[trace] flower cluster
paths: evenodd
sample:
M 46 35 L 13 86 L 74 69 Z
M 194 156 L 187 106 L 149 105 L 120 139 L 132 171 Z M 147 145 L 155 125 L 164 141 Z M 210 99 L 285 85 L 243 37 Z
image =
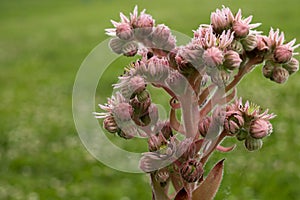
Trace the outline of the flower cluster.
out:
M 100 106 L 104 113 L 95 113 L 97 118 L 104 118 L 103 125 L 107 131 L 129 140 L 137 135 L 147 138 L 149 152 L 144 152 L 140 162 L 140 168 L 150 174 L 153 187 L 153 199 L 170 199 L 167 192 L 170 184 L 174 186 L 176 199 L 184 199 L 196 195 L 206 187 L 214 188 L 207 195 L 213 198 L 223 175 L 219 172 L 222 167 L 222 161 L 215 165 L 205 180 L 203 175 L 206 162 L 215 149 L 224 152 L 230 152 L 234 147 L 222 147 L 221 143 L 225 137 L 235 137 L 240 141 L 244 141 L 245 146 L 250 152 L 262 148 L 262 139 L 272 133 L 273 127 L 270 121 L 275 115 L 261 110 L 259 106 L 236 98 L 236 87 L 243 77 L 259 64 L 263 65 L 262 72 L 265 77 L 277 83 L 285 83 L 288 77 L 299 69 L 299 63 L 293 56 L 297 54 L 293 51 L 300 45 L 295 45 L 295 40 L 286 43 L 283 32 L 271 30 L 267 36 L 256 30 L 260 23 L 251 23 L 253 16 L 243 17 L 240 9 L 235 15 L 229 8 L 224 6 L 212 13 L 210 25 L 200 25 L 187 45 L 183 46 L 176 46 L 176 41 L 169 28 L 162 24 L 155 25 L 154 19 L 143 11 L 139 13 L 136 6 L 129 18 L 120 13 L 121 22 L 111 21 L 115 28 L 106 29 L 107 34 L 113 37 L 109 44 L 113 52 L 127 56 L 139 55 L 139 59 L 125 68 L 125 72 L 119 78 L 119 82 L 113 85 L 116 92 L 112 97 L 108 99 L 108 103 Z M 170 95 L 170 114 L 168 120 L 160 120 L 157 107 L 152 101 L 147 85 L 162 89 Z M 177 109 L 181 111 L 182 121 L 177 120 Z

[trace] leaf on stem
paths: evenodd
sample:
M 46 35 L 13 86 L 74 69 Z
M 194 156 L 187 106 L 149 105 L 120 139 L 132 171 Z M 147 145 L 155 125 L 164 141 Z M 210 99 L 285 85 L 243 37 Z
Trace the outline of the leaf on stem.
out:
M 222 159 L 222 160 L 218 162 L 210 172 L 206 178 L 198 188 L 193 191 L 192 200 L 212 200 L 216 194 L 218 190 L 223 177 L 224 159 Z

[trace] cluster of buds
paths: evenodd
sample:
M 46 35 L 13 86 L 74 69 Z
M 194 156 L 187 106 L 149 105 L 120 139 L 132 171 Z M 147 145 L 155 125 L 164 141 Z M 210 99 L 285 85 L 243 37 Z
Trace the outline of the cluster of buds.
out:
M 273 114 L 268 114 L 268 109 L 262 113 L 260 107 L 252 103 L 247 102 L 243 105 L 241 97 L 240 99 L 226 107 L 226 115 L 224 127 L 229 133 L 237 137 L 237 139 L 241 141 L 245 140 L 245 147 L 250 151 L 259 150 L 262 146 L 262 139 L 267 136 L 271 134 L 273 130 L 272 124 L 270 123 L 270 119 L 272 119 L 276 116 Z
M 163 24 L 159 24 L 155 27 L 155 21 L 151 15 L 145 13 L 144 9 L 139 15 L 137 5 L 132 13 L 130 13 L 130 17 L 126 17 L 123 13 L 120 13 L 121 22 L 111 21 L 115 28 L 106 29 L 106 33 L 111 36 L 115 36 L 110 40 L 110 46 L 113 51 L 118 54 L 122 54 L 126 56 L 133 56 L 137 54 L 139 50 L 143 51 L 144 47 L 148 47 L 152 48 L 152 51 L 161 51 L 162 53 L 167 52 L 171 50 L 175 47 L 176 40 L 174 36 L 173 37 L 169 28 Z
M 244 105 L 241 99 L 236 99 L 236 87 L 240 80 L 256 66 L 263 64 L 262 72 L 265 77 L 278 83 L 285 83 L 288 77 L 299 69 L 299 62 L 293 56 L 297 54 L 293 51 L 300 45 L 295 45 L 295 40 L 285 42 L 284 33 L 271 29 L 268 35 L 264 35 L 259 31 L 255 30 L 261 23 L 251 24 L 252 16 L 243 17 L 240 9 L 235 15 L 229 8 L 224 7 L 212 13 L 210 25 L 202 25 L 195 31 L 192 39 L 186 46 L 176 46 L 176 41 L 169 28 L 163 24 L 155 25 L 154 19 L 143 11 L 139 14 L 136 6 L 130 17 L 120 14 L 121 22 L 111 21 L 115 28 L 106 30 L 108 35 L 113 36 L 110 42 L 110 46 L 113 52 L 127 56 L 133 56 L 137 54 L 141 57 L 126 68 L 125 73 L 119 77 L 119 82 L 113 86 L 117 92 L 109 99 L 107 104 L 99 106 L 106 113 L 96 113 L 96 118 L 104 118 L 103 125 L 108 132 L 115 133 L 126 140 L 139 135 L 147 138 L 149 152 L 144 153 L 140 163 L 140 168 L 150 174 L 153 185 L 153 199 L 170 199 L 167 193 L 169 185 L 173 184 L 176 194 L 175 199 L 186 199 L 203 190 L 208 185 L 219 184 L 223 174 L 217 171 L 222 164 L 221 160 L 211 172 L 213 174 L 204 179 L 204 167 L 209 157 L 215 149 L 225 152 L 231 151 L 234 147 L 224 147 L 220 145 L 225 137 L 235 137 L 240 141 L 244 141 L 245 146 L 250 152 L 262 148 L 262 139 L 270 135 L 273 130 L 270 120 L 276 116 L 267 111 L 262 112 L 259 106 L 246 102 Z M 163 121 L 159 119 L 157 106 L 153 104 L 147 86 L 149 85 L 164 90 L 170 97 L 170 119 Z M 182 122 L 177 119 L 177 109 L 181 110 Z M 210 199 L 212 199 L 216 191 L 211 190 Z M 165 194 L 156 194 L 161 192 Z

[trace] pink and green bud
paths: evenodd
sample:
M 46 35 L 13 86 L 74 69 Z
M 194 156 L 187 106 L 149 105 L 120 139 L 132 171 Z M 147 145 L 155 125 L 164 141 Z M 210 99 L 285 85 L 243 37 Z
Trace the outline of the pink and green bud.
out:
M 295 58 L 291 58 L 291 59 L 288 63 L 284 64 L 283 65 L 284 68 L 288 71 L 290 75 L 298 71 L 299 69 L 299 61 Z
M 212 120 L 210 116 L 207 116 L 207 117 L 203 119 L 203 120 L 199 122 L 198 129 L 201 136 L 205 137 L 208 132 L 210 125 Z
M 211 75 L 211 81 L 219 87 L 224 87 L 229 82 L 230 78 L 230 73 L 225 70 L 221 69 L 223 70 L 215 70 Z
M 252 137 L 258 139 L 264 138 L 265 137 L 271 134 L 273 130 L 272 125 L 268 120 L 262 119 L 256 119 L 251 122 L 249 132 L 251 136 Z
M 140 93 L 145 90 L 146 86 L 146 84 L 144 80 L 141 76 L 137 75 L 137 76 L 132 77 L 129 82 L 128 85 L 129 90 L 133 93 L 132 94 Z
M 244 119 L 240 112 L 227 112 L 226 115 L 224 128 L 230 133 L 233 134 L 237 134 L 241 130 L 244 125 Z
M 164 24 L 160 24 L 155 27 L 153 32 L 151 36 L 151 40 L 159 47 L 161 47 L 166 43 L 167 43 L 169 36 L 170 38 L 171 33 L 170 29 L 166 26 Z
M 116 36 L 123 40 L 131 40 L 133 37 L 133 31 L 131 25 L 127 23 L 120 23 L 116 28 Z
M 243 46 L 246 51 L 250 51 L 254 50 L 257 46 L 257 36 L 253 34 L 251 34 L 241 40 L 241 42 Z
M 214 31 L 219 34 L 223 32 L 223 30 L 226 30 L 230 28 L 234 19 L 234 17 L 230 9 L 223 6 L 222 10 L 218 9 L 214 12 L 211 15 L 211 24 L 213 28 Z
M 103 126 L 108 132 L 112 133 L 116 133 L 120 130 L 115 121 L 113 117 L 114 116 L 109 116 L 105 118 L 103 122 Z
M 286 63 L 290 61 L 293 55 L 293 50 L 290 46 L 286 45 L 282 45 L 277 47 L 276 47 L 274 51 L 274 60 L 279 63 Z
M 230 50 L 226 52 L 224 58 L 224 64 L 223 62 L 224 67 L 225 67 L 230 70 L 233 70 L 239 68 L 240 64 L 241 64 L 242 60 L 237 52 Z
M 112 113 L 117 123 L 121 122 L 125 122 L 130 121 L 133 113 L 133 109 L 131 105 L 127 103 L 123 102 L 118 104 L 112 109 Z
M 275 67 L 271 78 L 270 79 L 275 82 L 281 84 L 285 83 L 288 79 L 289 77 L 289 73 L 285 68 L 281 67 L 276 67 L 276 69 Z
M 136 37 L 141 38 L 147 37 L 148 36 L 152 33 L 154 24 L 155 23 L 151 15 L 145 14 L 146 13 L 141 13 L 141 14 L 136 20 L 132 22 L 132 25 L 134 29 L 134 33 Z
M 236 37 L 242 38 L 246 37 L 249 33 L 250 27 L 249 29 L 249 24 L 248 24 L 243 21 L 234 21 L 232 28 Z
M 274 68 L 277 67 L 281 67 L 276 65 L 279 65 L 277 64 L 276 64 L 272 61 L 268 60 L 268 62 L 267 60 L 265 64 L 262 69 L 262 70 L 264 77 L 269 78 L 271 78 L 273 74 Z
M 195 182 L 200 179 L 203 175 L 204 171 L 203 166 L 201 162 L 194 159 L 189 159 L 191 160 L 186 161 L 182 166 L 180 170 L 180 173 L 182 177 L 186 182 L 190 183 Z
M 244 144 L 247 150 L 252 151 L 258 150 L 262 148 L 263 143 L 261 139 L 257 139 L 250 136 L 248 136 L 245 140 Z
M 228 46 L 228 50 L 232 50 L 238 53 L 238 54 L 242 54 L 244 51 L 244 49 L 242 43 L 238 40 L 233 40 L 231 44 Z
M 205 50 L 202 56 L 204 62 L 206 66 L 211 67 L 215 67 L 223 64 L 224 57 L 223 53 L 219 48 L 215 47 L 212 47 Z
M 134 111 L 134 116 L 138 117 L 138 118 L 144 115 L 148 112 L 148 109 L 151 104 L 151 100 L 150 97 L 145 99 L 142 100 L 144 101 L 140 101 L 137 96 L 136 97 L 130 100 L 130 104 L 132 107 Z M 138 95 L 139 97 L 139 94 Z
M 148 139 L 148 143 L 149 151 L 153 152 L 156 151 L 160 150 L 161 147 L 165 147 L 167 145 L 167 141 L 162 134 L 158 134 L 156 135 L 151 135 Z

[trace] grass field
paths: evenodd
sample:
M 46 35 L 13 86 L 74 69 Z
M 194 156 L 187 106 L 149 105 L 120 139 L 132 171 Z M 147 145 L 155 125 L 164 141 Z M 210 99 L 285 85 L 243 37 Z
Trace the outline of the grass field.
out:
M 136 4 L 145 9 L 155 18 L 157 23 L 165 23 L 172 29 L 190 35 L 202 23 L 209 23 L 210 13 L 224 4 L 236 12 L 238 8 L 242 8 L 244 15 L 254 15 L 254 22 L 262 22 L 261 30 L 267 32 L 271 26 L 285 31 L 287 40 L 297 38 L 300 42 L 300 16 L 298 0 L 287 0 L 283 2 L 278 0 L 226 1 L 193 0 L 177 1 L 166 0 L 140 1 L 92 0 L 58 1 L 21 0 L 17 1 L 1 0 L 0 5 L 0 128 L 0 200 L 55 200 L 59 199 L 92 200 L 126 200 L 151 199 L 151 193 L 147 177 L 142 174 L 129 174 L 116 171 L 100 163 L 89 154 L 81 143 L 76 131 L 72 116 L 72 89 L 76 74 L 83 60 L 94 47 L 106 38 L 103 29 L 111 27 L 109 19 L 118 20 L 118 12 L 130 13 Z M 239 95 L 266 107 L 279 116 L 274 121 L 274 135 L 265 139 L 263 150 L 253 153 L 246 152 L 241 143 L 234 152 L 227 154 L 215 153 L 210 161 L 210 165 L 221 158 L 226 157 L 226 161 L 224 179 L 216 199 L 238 200 L 243 199 L 260 200 L 271 199 L 275 200 L 300 199 L 300 138 L 299 134 L 300 126 L 300 74 L 293 75 L 286 85 L 278 85 L 264 79 L 258 67 L 252 74 L 247 77 L 239 87 Z M 116 80 L 116 75 L 129 60 L 121 59 L 114 63 L 104 79 L 103 87 L 99 89 L 99 96 L 104 97 L 109 95 L 111 91 L 110 84 Z M 117 141 L 120 146 L 126 141 Z

